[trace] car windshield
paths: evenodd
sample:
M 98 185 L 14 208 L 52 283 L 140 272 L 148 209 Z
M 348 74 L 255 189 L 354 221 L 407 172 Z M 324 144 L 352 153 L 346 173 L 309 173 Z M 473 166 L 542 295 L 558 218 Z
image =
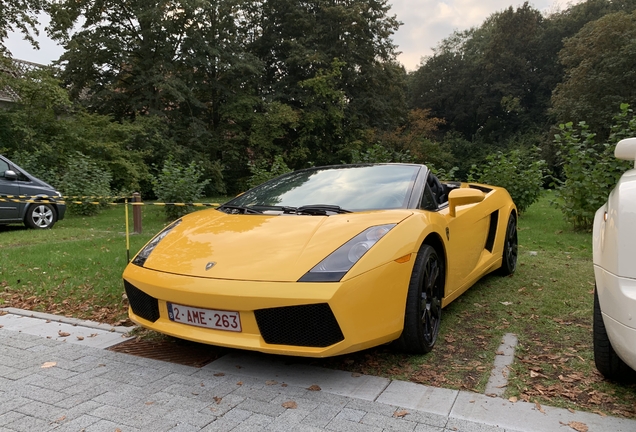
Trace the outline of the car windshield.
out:
M 299 208 L 312 210 L 318 208 L 337 213 L 349 211 L 359 211 L 379 209 L 405 208 L 408 204 L 415 179 L 421 168 L 417 165 L 386 164 L 384 165 L 348 165 L 313 168 L 297 171 L 278 177 L 252 189 L 227 203 L 226 206 L 244 209 L 245 214 L 254 209 L 262 211 L 286 211 Z

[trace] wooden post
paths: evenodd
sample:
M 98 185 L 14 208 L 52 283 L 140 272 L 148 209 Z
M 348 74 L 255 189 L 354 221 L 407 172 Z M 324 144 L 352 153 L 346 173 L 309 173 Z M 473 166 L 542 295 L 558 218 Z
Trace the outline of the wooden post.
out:
M 133 205 L 133 219 L 134 231 L 137 235 L 142 233 L 142 212 L 141 205 L 136 205 L 133 203 L 141 203 L 141 198 L 140 193 L 135 192 L 132 199 Z

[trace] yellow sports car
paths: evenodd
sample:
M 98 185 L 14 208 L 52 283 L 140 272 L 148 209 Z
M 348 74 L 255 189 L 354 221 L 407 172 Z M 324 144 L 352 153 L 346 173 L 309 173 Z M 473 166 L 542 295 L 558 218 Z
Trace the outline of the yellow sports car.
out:
M 517 256 L 517 209 L 505 189 L 480 184 L 442 183 L 422 164 L 366 164 L 316 167 L 285 174 L 248 191 L 217 208 L 195 212 L 172 223 L 149 242 L 126 268 L 123 276 L 131 320 L 140 325 L 176 337 L 209 344 L 287 355 L 323 357 L 353 352 L 393 341 L 399 349 L 413 353 L 428 353 L 436 342 L 443 308 L 483 276 L 497 268 L 504 276 L 515 272 Z

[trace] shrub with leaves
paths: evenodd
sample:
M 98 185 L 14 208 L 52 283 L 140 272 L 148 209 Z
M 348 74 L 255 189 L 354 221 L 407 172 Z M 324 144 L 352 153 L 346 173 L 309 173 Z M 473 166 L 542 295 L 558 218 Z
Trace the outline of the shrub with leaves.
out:
M 554 203 L 562 212 L 565 218 L 569 222 L 577 229 L 591 229 L 596 209 L 604 204 L 609 193 L 614 187 L 622 174 L 633 166 L 632 161 L 622 161 L 615 158 L 614 153 L 615 146 L 621 139 L 636 136 L 636 120 L 632 109 L 626 104 L 621 104 L 621 113 L 614 118 L 615 122 L 611 129 L 611 133 L 607 142 L 596 143 L 596 134 L 590 131 L 588 125 L 584 122 L 579 122 L 576 128 L 571 121 L 559 126 L 559 133 L 555 135 L 555 143 L 559 149 L 558 154 L 563 161 L 563 171 L 565 179 L 557 190 L 557 199 Z
M 457 166 L 453 166 L 453 167 L 447 170 L 443 168 L 437 168 L 432 164 L 426 163 L 427 166 L 434 175 L 443 181 L 459 181 L 458 177 L 458 173 L 459 169 Z
M 205 188 L 210 181 L 207 179 L 200 181 L 203 173 L 199 166 L 194 162 L 190 162 L 186 167 L 175 161 L 173 157 L 168 157 L 164 163 L 162 170 L 157 177 L 153 179 L 153 190 L 160 202 L 173 203 L 187 203 L 194 202 L 202 196 Z M 194 206 L 166 206 L 165 211 L 168 219 L 173 220 L 178 218 L 194 210 Z
M 265 182 L 288 172 L 292 171 L 286 164 L 282 156 L 280 155 L 276 155 L 271 165 L 266 160 L 260 160 L 256 162 L 249 162 L 249 169 L 252 174 L 249 181 L 249 187 L 254 187 Z
M 60 182 L 60 189 L 65 196 L 86 197 L 88 198 L 72 198 L 72 201 L 81 201 L 83 204 L 74 204 L 67 200 L 67 209 L 73 214 L 89 216 L 97 214 L 101 208 L 107 204 L 110 200 L 109 198 L 94 198 L 97 197 L 109 197 L 112 195 L 110 184 L 112 177 L 109 171 L 87 156 L 77 151 L 74 156 L 69 158 Z M 100 202 L 101 205 L 90 204 L 93 202 Z
M 545 161 L 532 157 L 539 152 L 534 148 L 532 153 L 525 155 L 519 150 L 514 150 L 507 153 L 498 152 L 487 156 L 485 161 L 479 166 L 473 165 L 468 177 L 469 181 L 504 187 L 508 191 L 520 212 L 524 211 L 532 204 L 537 201 L 543 189 L 543 180 L 547 165 Z
M 409 150 L 393 150 L 379 143 L 377 143 L 363 151 L 356 150 L 352 150 L 351 154 L 352 158 L 352 163 L 387 163 L 394 162 L 411 163 L 413 162 L 413 158 Z

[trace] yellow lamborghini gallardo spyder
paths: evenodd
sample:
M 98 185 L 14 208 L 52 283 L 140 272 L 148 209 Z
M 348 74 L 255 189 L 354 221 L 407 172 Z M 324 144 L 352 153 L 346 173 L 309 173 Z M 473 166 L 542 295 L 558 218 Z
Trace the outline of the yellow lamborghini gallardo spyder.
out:
M 437 340 L 443 308 L 486 274 L 497 269 L 505 276 L 515 272 L 517 256 L 517 210 L 505 188 L 454 182 L 442 183 L 422 164 L 360 164 L 309 168 L 283 175 L 250 190 L 217 208 L 194 212 L 174 222 L 146 244 L 127 267 L 123 275 L 131 320 L 142 326 L 180 338 L 215 345 L 288 355 L 327 357 L 356 351 L 393 341 L 397 348 L 410 353 L 429 353 Z

